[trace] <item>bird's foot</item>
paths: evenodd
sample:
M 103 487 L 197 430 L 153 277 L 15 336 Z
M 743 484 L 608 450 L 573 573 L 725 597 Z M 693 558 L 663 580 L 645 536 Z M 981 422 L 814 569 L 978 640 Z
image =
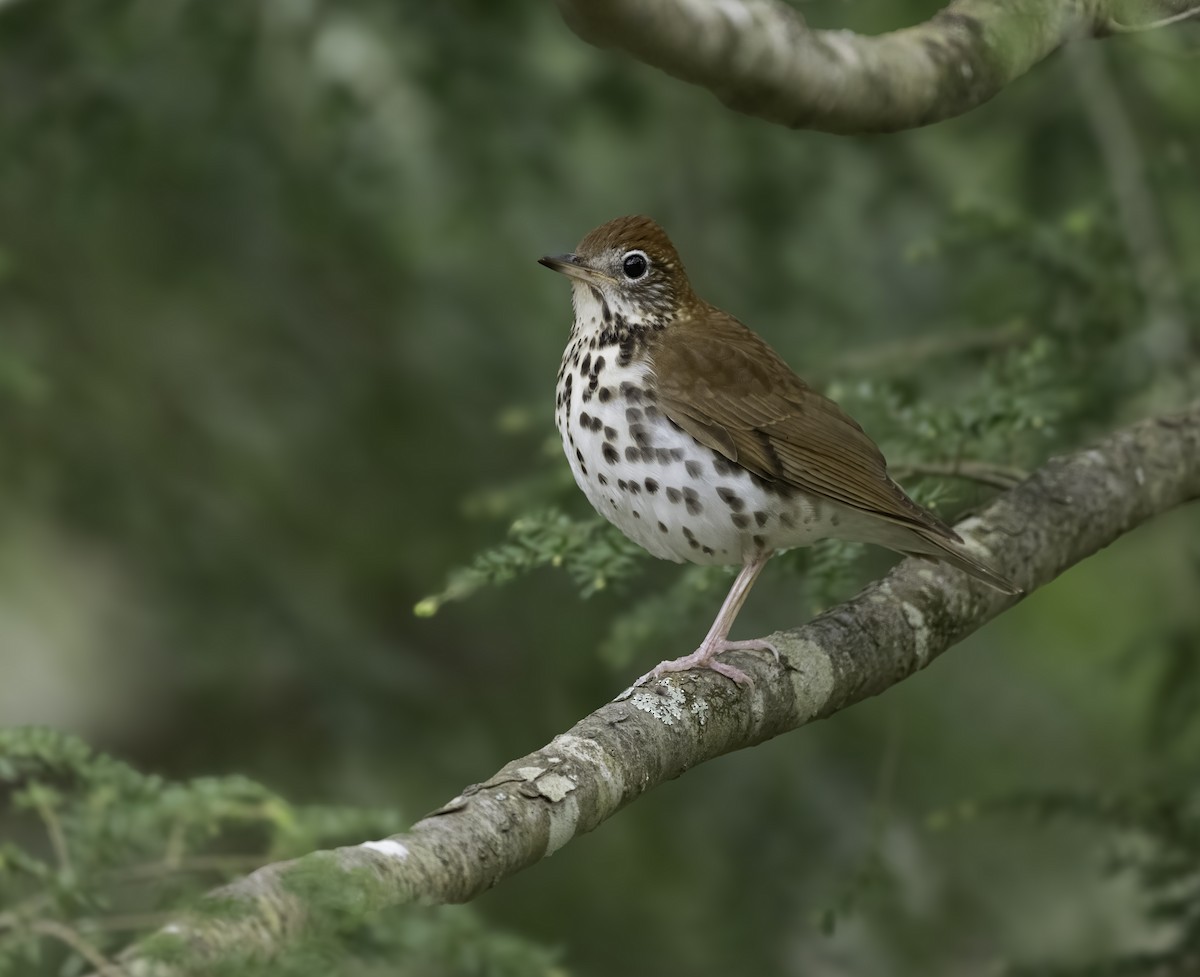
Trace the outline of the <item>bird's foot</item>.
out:
M 701 668 L 707 668 L 730 679 L 739 685 L 752 685 L 753 681 L 744 671 L 716 659 L 717 655 L 729 650 L 768 651 L 774 655 L 776 661 L 780 661 L 780 652 L 772 642 L 763 639 L 737 640 L 722 640 L 704 644 L 694 652 L 680 658 L 662 662 L 632 684 L 635 689 L 669 672 L 678 672 Z

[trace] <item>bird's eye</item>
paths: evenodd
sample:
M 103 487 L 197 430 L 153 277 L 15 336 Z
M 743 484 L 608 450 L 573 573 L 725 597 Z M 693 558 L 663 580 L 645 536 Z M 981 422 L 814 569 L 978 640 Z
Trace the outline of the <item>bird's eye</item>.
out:
M 626 254 L 623 260 L 623 271 L 626 277 L 631 280 L 637 280 L 644 276 L 648 267 L 648 260 L 646 256 L 643 252 L 634 250 Z

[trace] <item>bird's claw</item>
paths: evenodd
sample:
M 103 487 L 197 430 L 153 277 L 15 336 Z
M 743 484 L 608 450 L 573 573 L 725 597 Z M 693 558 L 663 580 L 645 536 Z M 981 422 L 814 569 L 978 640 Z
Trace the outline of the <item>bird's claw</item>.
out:
M 702 646 L 690 655 L 661 663 L 634 682 L 632 688 L 637 688 L 669 672 L 678 672 L 701 668 L 710 669 L 740 685 L 753 686 L 753 679 L 742 670 L 716 659 L 717 655 L 730 650 L 751 651 L 770 651 L 777 662 L 781 660 L 780 652 L 773 642 L 762 639 L 750 639 L 737 641 L 723 640 L 709 647 Z

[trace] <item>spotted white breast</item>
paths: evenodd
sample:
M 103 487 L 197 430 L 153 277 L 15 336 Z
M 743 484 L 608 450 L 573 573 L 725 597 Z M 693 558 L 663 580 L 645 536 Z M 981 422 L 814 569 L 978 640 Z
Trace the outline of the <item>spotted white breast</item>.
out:
M 575 288 L 575 323 L 558 374 L 556 422 L 574 478 L 596 510 L 652 555 L 669 560 L 710 565 L 741 564 L 756 552 L 805 545 L 837 532 L 841 516 L 830 503 L 814 501 L 787 486 L 761 479 L 698 442 L 658 410 L 652 367 L 634 339 L 637 328 L 582 288 Z

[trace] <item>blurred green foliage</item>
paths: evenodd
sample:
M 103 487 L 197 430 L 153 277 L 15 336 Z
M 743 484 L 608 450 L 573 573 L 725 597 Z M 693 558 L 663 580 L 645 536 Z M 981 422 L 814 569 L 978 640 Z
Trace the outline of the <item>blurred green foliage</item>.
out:
M 172 818 L 184 817 L 184 852 L 269 858 L 341 837 L 314 809 L 421 812 L 562 730 L 655 661 L 693 647 L 720 599 L 722 573 L 654 564 L 594 520 L 552 444 L 553 381 L 569 320 L 567 288 L 533 262 L 619 213 L 650 212 L 670 230 L 704 296 L 741 317 L 859 418 L 897 467 L 970 460 L 1023 470 L 1122 422 L 1194 397 L 1200 257 L 1200 133 L 1194 26 L 1098 42 L 1166 248 L 1164 268 L 1186 319 L 1180 354 L 1163 361 L 1146 325 L 1159 300 L 1134 270 L 1142 254 L 1072 60 L 1056 56 L 964 119 L 884 138 L 843 138 L 778 129 L 728 112 L 710 96 L 572 36 L 549 3 L 278 0 L 241 4 L 177 0 L 0 3 L 0 646 L 0 722 L 68 730 L 151 775 L 60 748 L 5 770 L 3 913 L 33 897 L 109 950 L 142 930 L 104 929 L 104 918 L 176 905 L 218 878 L 169 875 L 131 910 L 105 874 L 164 854 Z M 1152 921 L 1148 871 L 1121 872 L 1101 885 L 1091 868 L 1110 846 L 1102 818 L 1032 823 L 993 817 L 930 833 L 926 815 L 972 797 L 1142 797 L 1148 809 L 1186 795 L 1200 741 L 1189 692 L 1200 655 L 1196 513 L 1183 511 L 1138 532 L 1026 601 L 917 678 L 828 722 L 689 774 L 476 904 L 474 914 L 398 914 L 291 964 L 294 973 L 327 973 L 353 953 L 362 972 L 547 973 L 557 957 L 574 973 L 962 974 L 1018 963 L 1115 965 L 1185 939 L 1194 908 Z M 747 635 L 796 623 L 884 569 L 888 555 L 830 543 L 775 560 L 738 625 Z M 814 25 L 885 31 L 928 16 L 923 5 L 815 1 L 802 8 Z M 992 487 L 909 475 L 904 484 L 949 516 L 986 499 Z M 8 936 L 24 973 L 79 972 L 59 941 Z M 457 565 L 450 592 L 475 596 L 427 620 L 411 611 Z M 54 813 L 79 876 L 65 881 L 42 810 Z
M 1104 793 L 1096 791 L 1046 791 L 1011 795 L 979 804 L 963 803 L 957 812 L 935 816 L 931 822 L 940 829 L 952 822 L 968 823 L 979 817 L 1022 816 L 1037 824 L 1059 822 L 1094 829 L 1101 839 L 1104 856 L 1099 868 L 1109 876 L 1130 876 L 1138 892 L 1146 930 L 1157 935 L 1152 947 L 1127 950 L 1080 964 L 1022 964 L 1007 969 L 1013 977 L 1102 977 L 1106 975 L 1184 975 L 1196 972 L 1200 951 L 1200 799 L 1194 789 L 1173 790 L 1162 787 L 1135 793 Z
M 49 844 L 51 858 L 39 857 L 36 844 L 4 843 L 0 848 L 0 934 L 0 975 L 46 972 L 76 974 L 97 966 L 132 934 L 160 929 L 187 909 L 209 915 L 224 911 L 221 903 L 197 904 L 194 899 L 221 877 L 331 846 L 394 834 L 404 826 L 396 811 L 348 807 L 296 806 L 242 777 L 200 778 L 178 783 L 140 774 L 123 763 L 92 752 L 82 741 L 45 728 L 27 727 L 0 731 L 0 784 L 8 791 L 15 824 L 32 819 Z M 352 878 L 333 865 L 326 874 L 288 881 L 314 909 L 308 927 L 281 959 L 258 960 L 249 946 L 244 958 L 220 962 L 209 974 L 310 974 L 334 969 L 343 974 L 561 975 L 550 953 L 484 926 L 470 910 L 413 908 L 367 917 L 363 892 L 378 881 L 367 876 Z M 185 939 L 158 931 L 146 949 L 152 959 L 188 961 Z

